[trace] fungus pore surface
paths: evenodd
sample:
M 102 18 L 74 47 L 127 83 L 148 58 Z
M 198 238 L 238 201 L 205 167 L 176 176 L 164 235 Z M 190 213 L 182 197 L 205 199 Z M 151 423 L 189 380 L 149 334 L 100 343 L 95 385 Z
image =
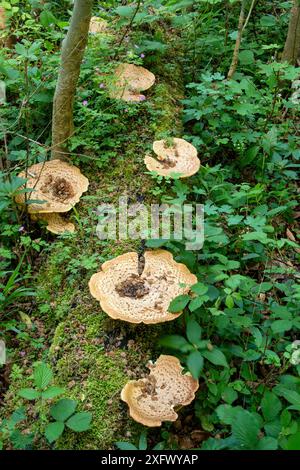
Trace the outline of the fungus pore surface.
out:
M 177 263 L 173 258 L 172 254 L 165 250 L 145 251 L 144 258 L 144 266 L 141 274 L 139 274 L 139 260 L 137 252 L 130 252 L 119 256 L 112 260 L 105 262 L 102 266 L 102 270 L 91 277 L 89 284 L 91 294 L 99 301 L 102 308 L 110 317 L 134 323 L 158 323 L 172 320 L 179 316 L 181 312 L 174 314 L 167 311 L 172 299 L 179 295 L 188 293 L 191 286 L 197 282 L 196 276 L 190 272 L 184 264 Z
M 124 387 L 121 393 L 121 399 L 127 403 L 129 407 L 130 416 L 136 421 L 146 426 L 152 427 L 161 425 L 163 421 L 175 421 L 178 417 L 177 413 L 173 409 L 179 405 L 187 405 L 192 402 L 195 397 L 195 393 L 199 386 L 198 381 L 193 378 L 189 373 L 183 375 L 180 361 L 175 357 L 167 355 L 161 355 L 154 365 L 149 365 L 150 373 L 148 377 L 138 380 L 129 381 Z

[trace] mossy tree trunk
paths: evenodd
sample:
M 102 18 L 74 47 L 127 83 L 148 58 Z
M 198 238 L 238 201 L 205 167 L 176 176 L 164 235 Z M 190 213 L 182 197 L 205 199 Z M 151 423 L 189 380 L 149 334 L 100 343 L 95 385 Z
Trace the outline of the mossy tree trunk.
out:
M 286 61 L 294 65 L 300 57 L 300 0 L 293 0 L 293 5 L 291 11 L 288 32 L 282 56 L 282 61 Z
M 67 146 L 69 137 L 73 134 L 73 105 L 77 82 L 79 77 L 80 68 L 88 38 L 89 26 L 92 14 L 93 0 L 75 0 L 70 24 L 67 35 L 63 42 L 61 53 L 61 61 L 58 79 L 54 96 L 52 122 L 52 146 L 51 159 L 66 159 Z

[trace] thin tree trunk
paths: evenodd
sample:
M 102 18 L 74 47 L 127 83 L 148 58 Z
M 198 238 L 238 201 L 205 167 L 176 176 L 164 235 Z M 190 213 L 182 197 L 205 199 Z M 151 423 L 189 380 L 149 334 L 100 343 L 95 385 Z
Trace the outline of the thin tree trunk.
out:
M 238 63 L 239 52 L 242 38 L 244 24 L 245 18 L 245 12 L 246 0 L 241 0 L 241 8 L 239 17 L 238 28 L 238 33 L 237 37 L 233 54 L 232 60 L 229 71 L 228 72 L 227 79 L 230 80 L 233 76 L 236 70 Z
M 73 131 L 73 104 L 76 87 L 80 72 L 80 68 L 87 42 L 90 21 L 92 13 L 93 0 L 75 0 L 72 15 L 68 32 L 63 42 L 61 54 L 61 62 L 58 79 L 54 96 L 53 106 L 52 127 L 52 148 L 51 159 L 59 158 L 66 159 L 66 154 L 63 152 L 67 150 L 67 142 Z
M 291 64 L 295 65 L 298 59 L 300 59 L 300 0 L 293 0 L 293 5 L 291 11 L 290 20 L 289 25 L 288 32 L 282 57 L 282 61 L 286 61 Z

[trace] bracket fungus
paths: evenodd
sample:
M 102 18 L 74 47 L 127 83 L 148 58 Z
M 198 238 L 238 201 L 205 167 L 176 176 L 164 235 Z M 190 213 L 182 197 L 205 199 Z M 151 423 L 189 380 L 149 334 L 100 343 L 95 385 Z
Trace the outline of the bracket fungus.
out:
M 178 138 L 173 138 L 171 143 L 169 146 L 167 140 L 161 140 L 153 142 L 153 151 L 157 154 L 157 159 L 154 158 L 148 155 L 145 156 L 144 163 L 149 171 L 154 171 L 160 175 L 165 176 L 170 176 L 177 174 L 182 178 L 191 176 L 196 173 L 197 173 L 200 167 L 200 161 L 197 155 L 197 151 L 195 147 L 184 139 Z
M 87 191 L 89 183 L 88 179 L 83 175 L 78 168 L 63 161 L 59 160 L 52 160 L 45 162 L 32 165 L 27 171 L 27 176 L 25 171 L 20 173 L 18 177 L 27 178 L 26 188 L 32 189 L 32 192 L 28 193 L 28 199 L 41 202 L 33 202 L 29 204 L 28 213 L 53 213 L 68 212 L 79 200 L 83 192 Z M 25 193 L 19 193 L 15 199 L 18 204 L 25 204 Z
M 139 93 L 148 89 L 155 83 L 155 75 L 143 67 L 132 64 L 125 63 L 118 66 L 115 71 L 115 81 L 111 87 L 110 93 L 110 97 L 113 98 L 121 99 L 125 101 L 142 101 L 146 98 Z
M 75 233 L 75 225 L 62 217 L 59 213 L 43 213 L 41 214 L 35 213 L 31 215 L 31 220 L 39 220 L 47 222 L 47 227 L 46 225 L 47 230 L 54 234 L 62 234 L 67 232 L 71 233 Z
M 121 399 L 128 404 L 130 415 L 134 420 L 146 426 L 150 427 L 161 426 L 163 421 L 176 421 L 178 415 L 173 408 L 190 404 L 195 399 L 195 393 L 198 389 L 199 385 L 198 381 L 192 377 L 190 373 L 182 374 L 182 368 L 179 360 L 175 357 L 167 355 L 161 355 L 155 363 L 149 366 L 150 374 L 145 378 L 138 380 L 129 381 L 124 387 L 121 393 Z
M 92 16 L 90 23 L 89 32 L 94 34 L 106 32 L 108 29 L 108 25 L 107 21 L 101 18 L 94 16 L 93 18 Z
M 153 324 L 172 320 L 178 317 L 182 312 L 175 314 L 168 312 L 170 301 L 179 295 L 188 293 L 191 286 L 197 282 L 196 276 L 190 272 L 185 265 L 175 261 L 172 254 L 165 250 L 154 250 L 144 252 L 144 262 L 141 270 L 138 253 L 134 252 L 129 252 L 104 263 L 101 271 L 93 275 L 89 282 L 90 292 L 100 303 L 102 309 L 112 318 L 126 321 L 132 323 L 138 323 Z

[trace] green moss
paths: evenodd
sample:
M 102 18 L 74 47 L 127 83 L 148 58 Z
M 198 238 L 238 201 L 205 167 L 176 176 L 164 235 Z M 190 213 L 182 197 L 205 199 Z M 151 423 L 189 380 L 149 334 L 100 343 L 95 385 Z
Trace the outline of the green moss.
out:
M 91 411 L 93 416 L 92 428 L 89 432 L 78 434 L 67 431 L 58 442 L 58 449 L 110 449 L 117 440 L 136 436 L 142 428 L 129 418 L 127 406 L 120 401 L 120 391 L 130 377 L 139 377 L 149 359 L 157 357 L 157 340 L 162 333 L 168 333 L 176 323 L 159 325 L 131 325 L 124 322 L 112 321 L 100 308 L 99 304 L 89 293 L 88 282 L 92 274 L 98 270 L 102 262 L 125 252 L 141 248 L 140 240 L 112 241 L 99 241 L 95 234 L 96 220 L 93 209 L 102 202 L 117 203 L 119 196 L 127 194 L 133 202 L 143 193 L 148 204 L 151 198 L 150 191 L 154 181 L 147 174 L 143 161 L 146 151 L 151 148 L 153 140 L 164 137 L 181 135 L 180 100 L 183 95 L 181 71 L 173 57 L 154 66 L 157 82 L 148 100 L 137 109 L 137 114 L 128 125 L 128 139 L 118 151 L 118 156 L 100 169 L 92 164 L 86 166 L 84 171 L 90 180 L 89 192 L 76 207 L 80 225 L 75 235 L 56 239 L 52 244 L 36 279 L 36 285 L 38 293 L 36 315 L 45 323 L 48 338 L 52 336 L 49 359 L 54 371 L 56 383 L 66 387 L 66 395 L 77 400 L 81 409 Z M 10 390 L 16 390 L 13 383 Z

